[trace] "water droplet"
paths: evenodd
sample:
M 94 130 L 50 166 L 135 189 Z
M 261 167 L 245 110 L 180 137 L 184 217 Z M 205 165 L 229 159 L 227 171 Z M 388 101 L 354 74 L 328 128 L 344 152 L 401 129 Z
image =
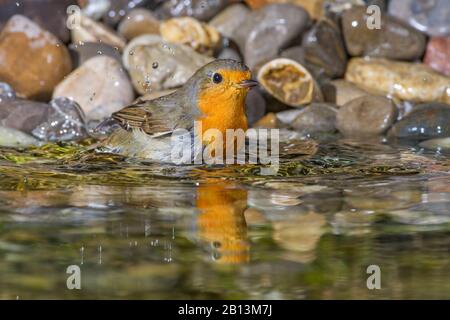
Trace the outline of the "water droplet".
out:
M 152 68 L 155 69 L 157 69 L 159 65 L 158 62 L 153 62 L 152 64 Z
M 129 55 L 133 56 L 131 55 L 134 55 L 134 51 L 130 51 L 129 54 Z

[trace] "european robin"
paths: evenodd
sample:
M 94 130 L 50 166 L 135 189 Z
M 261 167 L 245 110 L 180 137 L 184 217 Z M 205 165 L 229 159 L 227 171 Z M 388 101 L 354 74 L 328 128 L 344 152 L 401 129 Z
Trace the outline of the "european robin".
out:
M 233 60 L 224 59 L 214 61 L 202 67 L 180 88 L 171 94 L 152 100 L 141 100 L 112 114 L 110 119 L 116 127 L 109 137 L 105 140 L 101 149 L 108 152 L 118 153 L 127 156 L 166 162 L 172 162 L 171 154 L 173 146 L 172 133 L 183 128 L 192 138 L 195 134 L 194 126 L 200 124 L 202 136 L 208 129 L 216 129 L 226 138 L 226 129 L 238 129 L 247 130 L 247 119 L 245 111 L 245 99 L 248 92 L 258 82 L 251 80 L 251 73 L 245 65 Z M 211 143 L 211 140 L 202 139 L 202 148 Z

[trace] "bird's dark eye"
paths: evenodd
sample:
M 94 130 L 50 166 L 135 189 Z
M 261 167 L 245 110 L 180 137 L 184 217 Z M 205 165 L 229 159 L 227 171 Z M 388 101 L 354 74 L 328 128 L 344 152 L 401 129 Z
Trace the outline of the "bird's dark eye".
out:
M 214 73 L 213 76 L 213 82 L 217 84 L 221 82 L 222 82 L 223 79 L 221 74 L 217 73 Z

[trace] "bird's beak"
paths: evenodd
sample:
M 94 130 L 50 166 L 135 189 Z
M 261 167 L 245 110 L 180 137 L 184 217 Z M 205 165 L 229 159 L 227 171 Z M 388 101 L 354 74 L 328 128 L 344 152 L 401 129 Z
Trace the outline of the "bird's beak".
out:
M 244 80 L 237 84 L 241 88 L 251 88 L 259 85 L 259 83 L 257 81 L 253 80 Z

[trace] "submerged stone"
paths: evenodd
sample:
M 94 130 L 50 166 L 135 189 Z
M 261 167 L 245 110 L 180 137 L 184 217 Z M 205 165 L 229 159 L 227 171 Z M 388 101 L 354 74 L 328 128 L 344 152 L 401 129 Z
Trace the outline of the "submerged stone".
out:
M 18 130 L 12 128 L 4 127 L 0 124 L 0 147 L 12 147 L 10 148 L 18 147 L 27 147 L 35 145 L 39 145 L 41 142 L 33 137 L 29 135 Z
M 439 138 L 427 140 L 420 143 L 419 146 L 420 146 L 427 149 L 446 150 L 450 150 L 450 137 L 445 137 L 447 138 Z
M 399 138 L 403 138 L 419 140 L 426 140 L 430 139 L 450 136 L 450 105 L 439 103 L 428 103 L 426 104 L 418 105 L 408 114 L 391 128 L 389 132 L 389 136 Z

